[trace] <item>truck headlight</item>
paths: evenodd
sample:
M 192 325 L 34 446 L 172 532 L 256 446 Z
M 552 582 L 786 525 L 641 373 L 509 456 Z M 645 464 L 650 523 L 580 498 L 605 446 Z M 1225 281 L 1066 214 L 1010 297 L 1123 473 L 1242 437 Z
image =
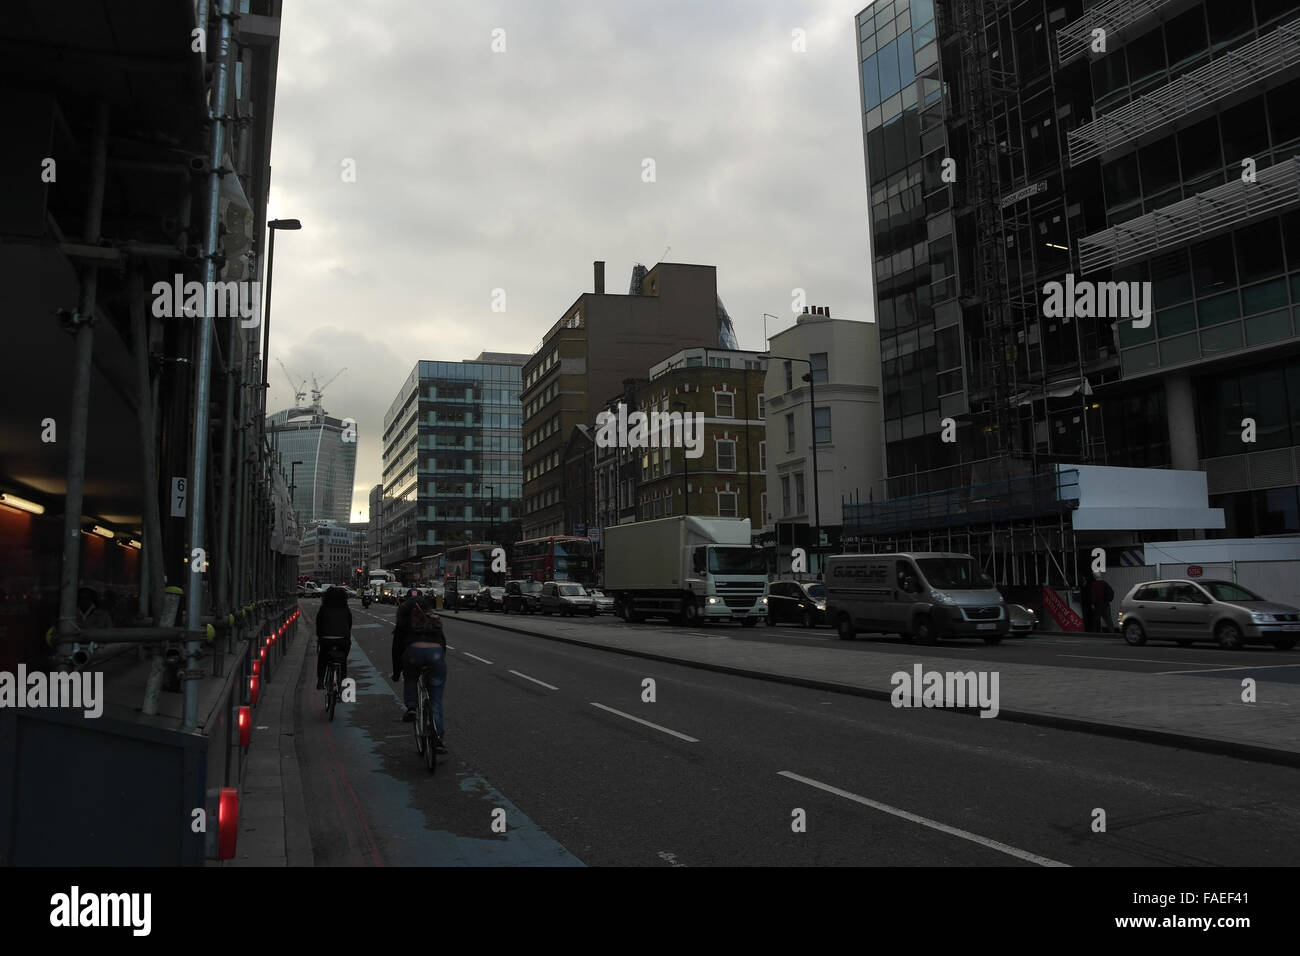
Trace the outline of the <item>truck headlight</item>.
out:
M 715 605 L 721 603 L 721 599 L 716 596 L 710 596 L 707 600 L 707 604 L 711 605 Z
M 1250 618 L 1253 623 L 1265 623 L 1271 621 L 1271 615 L 1263 612 L 1251 612 Z
M 760 598 L 760 604 L 764 605 L 768 605 L 768 596 L 764 596 Z

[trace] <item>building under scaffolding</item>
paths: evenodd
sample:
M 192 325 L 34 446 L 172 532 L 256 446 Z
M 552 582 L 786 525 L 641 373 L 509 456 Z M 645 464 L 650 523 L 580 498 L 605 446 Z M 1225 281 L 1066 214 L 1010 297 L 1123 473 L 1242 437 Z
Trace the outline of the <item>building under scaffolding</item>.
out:
M 1300 391 L 1300 288 L 1284 274 L 1300 268 L 1300 199 L 1288 168 L 1300 142 L 1300 64 L 1293 4 L 1256 0 L 1237 5 L 1181 0 L 1089 3 L 1074 0 L 875 0 L 856 19 L 883 381 L 887 478 L 870 503 L 850 506 L 844 535 L 874 548 L 952 540 L 981 557 L 1000 583 L 1078 584 L 1079 551 L 1124 549 L 1145 526 L 1090 527 L 1082 540 L 1059 496 L 1062 469 L 1103 465 L 1207 472 L 1209 505 L 1228 511 L 1228 535 L 1300 530 L 1300 422 L 1285 420 Z M 1050 315 L 1043 305 L 1043 286 L 1070 276 L 1099 281 L 1149 281 L 1155 292 L 1149 325 L 1130 315 Z M 1230 424 L 1263 412 L 1283 420 L 1270 426 L 1269 451 L 1243 446 Z M 1240 191 L 1241 155 L 1260 164 L 1259 191 Z M 1171 524 L 1183 535 L 1217 533 L 1213 507 L 1201 510 L 1209 524 Z M 1088 45 L 1098 27 L 1107 31 L 1104 52 Z
M 280 649 L 269 639 L 292 615 L 299 538 L 284 477 L 265 437 L 265 329 L 260 293 L 281 0 L 55 0 L 15 0 L 0 23 L 0 99 L 7 105 L 0 218 L 0 272 L 5 290 L 5 403 L 0 415 L 1 669 L 103 671 L 108 706 L 96 721 L 59 711 L 0 711 L 0 860 L 7 864 L 201 864 L 212 850 L 189 828 L 190 808 L 206 806 L 209 790 L 241 787 L 246 760 L 235 725 L 240 707 L 257 705 L 256 669 L 269 681 Z M 114 627 L 93 630 L 80 588 L 95 590 Z

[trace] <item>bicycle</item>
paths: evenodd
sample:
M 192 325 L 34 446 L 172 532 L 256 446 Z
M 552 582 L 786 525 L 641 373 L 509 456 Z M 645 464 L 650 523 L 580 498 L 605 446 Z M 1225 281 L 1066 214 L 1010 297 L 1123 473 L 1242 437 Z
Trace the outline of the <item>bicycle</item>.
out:
M 417 681 L 417 697 L 416 718 L 413 724 L 418 754 L 425 757 L 430 773 L 436 773 L 437 763 L 437 749 L 441 739 L 440 729 L 436 725 L 433 714 L 432 692 L 429 683 L 433 673 L 433 667 L 426 665 L 421 668 Z
M 344 657 L 340 649 L 330 649 L 325 671 L 325 710 L 331 723 L 334 717 L 336 704 L 341 692 L 341 687 Z

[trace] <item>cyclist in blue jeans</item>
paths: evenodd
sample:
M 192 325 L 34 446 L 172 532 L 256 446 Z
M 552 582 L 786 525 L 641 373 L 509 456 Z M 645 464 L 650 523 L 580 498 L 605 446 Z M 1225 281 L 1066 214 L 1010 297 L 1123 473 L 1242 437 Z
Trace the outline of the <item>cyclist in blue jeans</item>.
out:
M 405 673 L 404 698 L 407 709 L 402 720 L 413 722 L 418 699 L 417 682 L 421 668 L 427 665 L 432 668 L 430 687 L 435 724 L 438 732 L 434 744 L 437 753 L 447 753 L 443 740 L 445 728 L 443 717 L 443 698 L 447 675 L 445 638 L 439 616 L 434 612 L 433 604 L 416 589 L 412 589 L 397 610 L 392 649 L 394 672 L 390 677 L 395 681 L 400 673 Z

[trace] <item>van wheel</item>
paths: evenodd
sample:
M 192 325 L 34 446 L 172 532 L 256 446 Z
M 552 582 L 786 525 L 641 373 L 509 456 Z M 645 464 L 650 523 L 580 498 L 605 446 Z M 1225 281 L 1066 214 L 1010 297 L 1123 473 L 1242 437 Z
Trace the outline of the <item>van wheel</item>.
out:
M 852 640 L 856 638 L 856 631 L 848 614 L 841 614 L 836 621 L 836 628 L 838 636 L 842 640 Z
M 1147 638 L 1143 627 L 1137 620 L 1130 619 L 1124 624 L 1123 636 L 1126 643 L 1130 646 L 1142 646 L 1146 644 Z
M 983 636 L 983 641 L 988 645 L 997 645 L 1002 641 L 1003 635 L 994 634 L 992 635 L 987 635 Z
M 1230 621 L 1224 621 L 1216 628 L 1215 635 L 1221 647 L 1228 650 L 1239 649 L 1242 645 L 1242 636 L 1239 627 Z
M 928 646 L 937 645 L 937 638 L 930 617 L 926 615 L 920 615 L 915 619 L 913 630 L 913 637 L 916 643 Z

